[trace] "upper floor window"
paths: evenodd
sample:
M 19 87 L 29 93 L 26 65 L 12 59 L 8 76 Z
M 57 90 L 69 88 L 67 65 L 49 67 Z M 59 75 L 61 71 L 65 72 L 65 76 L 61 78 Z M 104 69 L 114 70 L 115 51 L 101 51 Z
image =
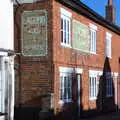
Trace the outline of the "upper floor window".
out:
M 61 44 L 67 46 L 71 46 L 71 20 L 72 14 L 64 9 L 62 7 L 61 9 Z
M 110 58 L 112 57 L 111 52 L 111 41 L 112 35 L 111 34 L 107 32 L 106 35 L 106 55 L 109 59 Z
M 97 26 L 96 26 L 92 24 L 90 24 L 90 52 L 95 53 L 96 53 L 96 45 L 97 31 Z

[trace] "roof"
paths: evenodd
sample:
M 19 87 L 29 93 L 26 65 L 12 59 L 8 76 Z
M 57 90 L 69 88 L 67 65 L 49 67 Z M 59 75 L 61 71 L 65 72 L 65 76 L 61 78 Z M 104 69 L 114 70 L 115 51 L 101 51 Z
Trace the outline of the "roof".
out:
M 84 16 L 92 20 L 100 25 L 101 25 L 107 28 L 113 32 L 114 32 L 119 35 L 120 35 L 120 27 L 111 22 L 107 20 L 102 16 L 97 13 L 93 10 L 84 4 L 79 0 L 55 0 L 57 1 L 64 5 L 65 6 L 71 9 Z

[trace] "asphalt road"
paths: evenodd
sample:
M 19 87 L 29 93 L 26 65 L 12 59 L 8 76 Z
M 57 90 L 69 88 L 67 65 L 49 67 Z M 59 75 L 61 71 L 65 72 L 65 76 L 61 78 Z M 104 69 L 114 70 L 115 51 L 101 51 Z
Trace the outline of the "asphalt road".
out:
M 81 119 L 79 120 L 120 120 L 120 112 L 114 112 L 116 113 L 111 113 L 104 115 L 93 117 L 94 118 Z

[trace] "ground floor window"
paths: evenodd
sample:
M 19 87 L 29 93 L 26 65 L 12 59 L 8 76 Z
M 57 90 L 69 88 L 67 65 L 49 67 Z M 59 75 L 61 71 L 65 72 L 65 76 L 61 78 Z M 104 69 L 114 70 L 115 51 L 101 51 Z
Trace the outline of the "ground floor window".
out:
M 112 76 L 106 76 L 106 96 L 108 96 L 108 97 L 113 95 L 113 89 Z
M 71 102 L 72 96 L 72 74 L 70 73 L 60 73 L 60 100 L 63 102 Z
M 97 96 L 98 87 L 97 86 L 97 77 L 95 76 L 93 76 L 88 79 L 90 79 L 89 82 L 90 82 L 89 84 L 89 88 L 90 94 L 89 92 L 90 98 L 96 98 Z
M 89 71 L 89 97 L 92 101 L 92 99 L 97 99 L 98 92 L 99 88 L 99 83 L 100 75 L 101 77 L 103 73 L 101 72 L 103 71 L 89 70 Z

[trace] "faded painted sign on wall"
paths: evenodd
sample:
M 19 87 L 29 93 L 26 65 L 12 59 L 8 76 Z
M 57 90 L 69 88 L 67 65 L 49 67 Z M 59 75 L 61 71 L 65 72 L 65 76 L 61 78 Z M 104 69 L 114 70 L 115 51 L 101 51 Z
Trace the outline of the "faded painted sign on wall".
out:
M 22 51 L 23 55 L 28 56 L 45 56 L 47 53 L 47 14 L 46 10 L 35 10 L 37 11 L 33 10 L 35 11 L 24 11 L 22 17 Z
M 90 48 L 90 38 L 89 27 L 86 25 L 76 20 L 73 20 L 73 39 L 72 44 L 74 49 L 83 50 L 81 51 L 89 52 Z

